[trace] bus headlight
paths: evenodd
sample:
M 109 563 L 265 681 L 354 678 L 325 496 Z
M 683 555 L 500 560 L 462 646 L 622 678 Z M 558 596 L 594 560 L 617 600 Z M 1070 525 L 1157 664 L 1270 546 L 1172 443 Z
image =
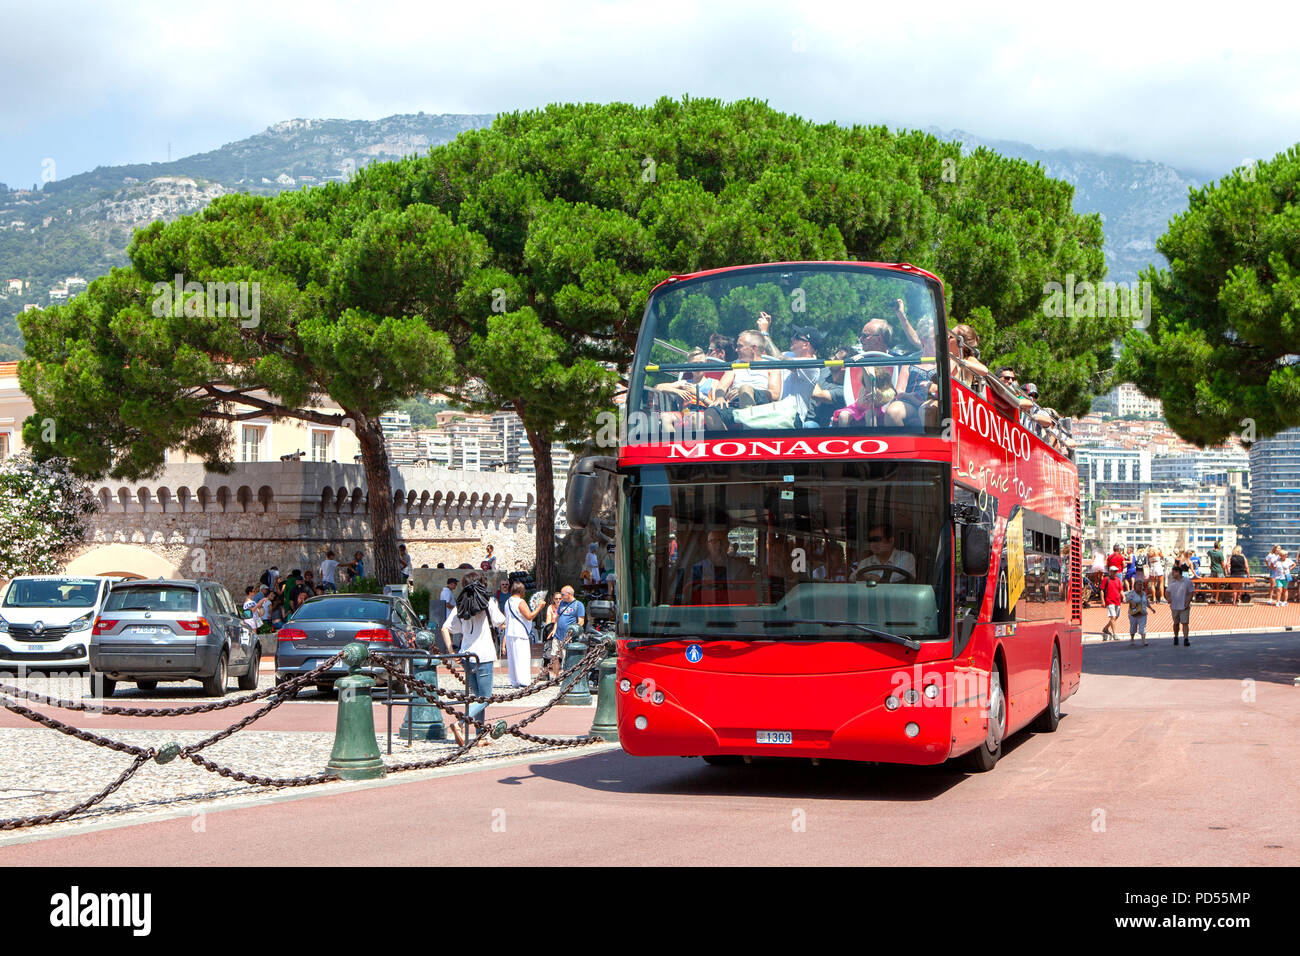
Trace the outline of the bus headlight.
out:
M 932 700 L 937 698 L 938 694 L 938 686 L 934 682 L 926 686 L 924 691 L 925 697 Z
M 910 738 L 915 738 L 919 733 L 919 725 L 914 722 L 909 722 L 904 729 L 905 735 Z
M 633 722 L 637 730 L 645 730 L 648 724 L 647 718 L 643 715 L 638 715 Z
M 630 690 L 631 686 L 630 680 L 626 678 L 620 680 L 619 685 L 620 691 L 625 693 Z
M 891 695 L 885 699 L 885 706 L 887 710 L 894 711 L 900 706 L 900 702 L 898 698 Z
M 904 695 L 905 702 L 910 705 L 914 705 L 918 703 L 921 695 L 915 688 L 909 688 Z
M 653 703 L 657 705 L 662 704 L 665 699 L 665 696 L 663 692 L 658 690 L 654 692 L 652 699 Z

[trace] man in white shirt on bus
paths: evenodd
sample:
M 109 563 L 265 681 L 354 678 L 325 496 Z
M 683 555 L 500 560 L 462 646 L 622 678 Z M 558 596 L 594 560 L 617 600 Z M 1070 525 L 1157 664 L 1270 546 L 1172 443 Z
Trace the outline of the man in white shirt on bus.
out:
M 884 583 L 911 583 L 915 582 L 916 558 L 909 552 L 897 550 L 894 545 L 894 530 L 888 522 L 882 522 L 871 527 L 867 537 L 870 553 L 855 566 L 851 580 L 875 580 Z

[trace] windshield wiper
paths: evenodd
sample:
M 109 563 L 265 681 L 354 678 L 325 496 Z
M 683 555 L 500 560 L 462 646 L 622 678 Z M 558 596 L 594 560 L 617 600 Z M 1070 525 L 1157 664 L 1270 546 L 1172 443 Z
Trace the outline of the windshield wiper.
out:
M 920 650 L 921 644 L 917 640 L 865 625 L 858 622 L 834 621 L 826 621 L 810 619 L 788 619 L 782 620 L 763 622 L 768 627 L 777 627 L 792 626 L 798 624 L 813 624 L 833 626 L 853 627 L 872 635 L 901 645 L 912 650 Z M 793 638 L 801 640 L 824 640 L 824 637 L 810 635 Z

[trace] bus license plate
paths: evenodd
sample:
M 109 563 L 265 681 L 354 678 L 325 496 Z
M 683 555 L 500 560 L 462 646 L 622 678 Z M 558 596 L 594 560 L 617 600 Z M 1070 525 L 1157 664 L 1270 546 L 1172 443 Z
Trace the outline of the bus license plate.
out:
M 788 731 L 756 731 L 756 743 L 761 744 L 782 744 L 787 745 L 792 744 L 792 732 Z

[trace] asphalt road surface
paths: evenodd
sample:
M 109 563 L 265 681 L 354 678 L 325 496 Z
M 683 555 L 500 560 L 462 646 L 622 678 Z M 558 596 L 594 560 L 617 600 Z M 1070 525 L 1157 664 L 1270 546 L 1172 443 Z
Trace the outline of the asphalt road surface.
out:
M 1011 738 L 994 772 L 971 776 L 943 769 L 775 761 L 731 768 L 713 768 L 694 758 L 635 758 L 613 751 L 256 806 L 206 814 L 200 827 L 192 816 L 0 847 L 3 865 L 438 864 L 564 864 L 1131 865 L 1294 865 L 1300 861 L 1300 744 L 1296 733 L 1300 708 L 1300 633 L 1198 637 L 1186 648 L 1156 639 L 1146 648 L 1111 643 L 1086 645 L 1083 690 L 1064 704 L 1065 717 L 1055 735 L 1021 733 Z

